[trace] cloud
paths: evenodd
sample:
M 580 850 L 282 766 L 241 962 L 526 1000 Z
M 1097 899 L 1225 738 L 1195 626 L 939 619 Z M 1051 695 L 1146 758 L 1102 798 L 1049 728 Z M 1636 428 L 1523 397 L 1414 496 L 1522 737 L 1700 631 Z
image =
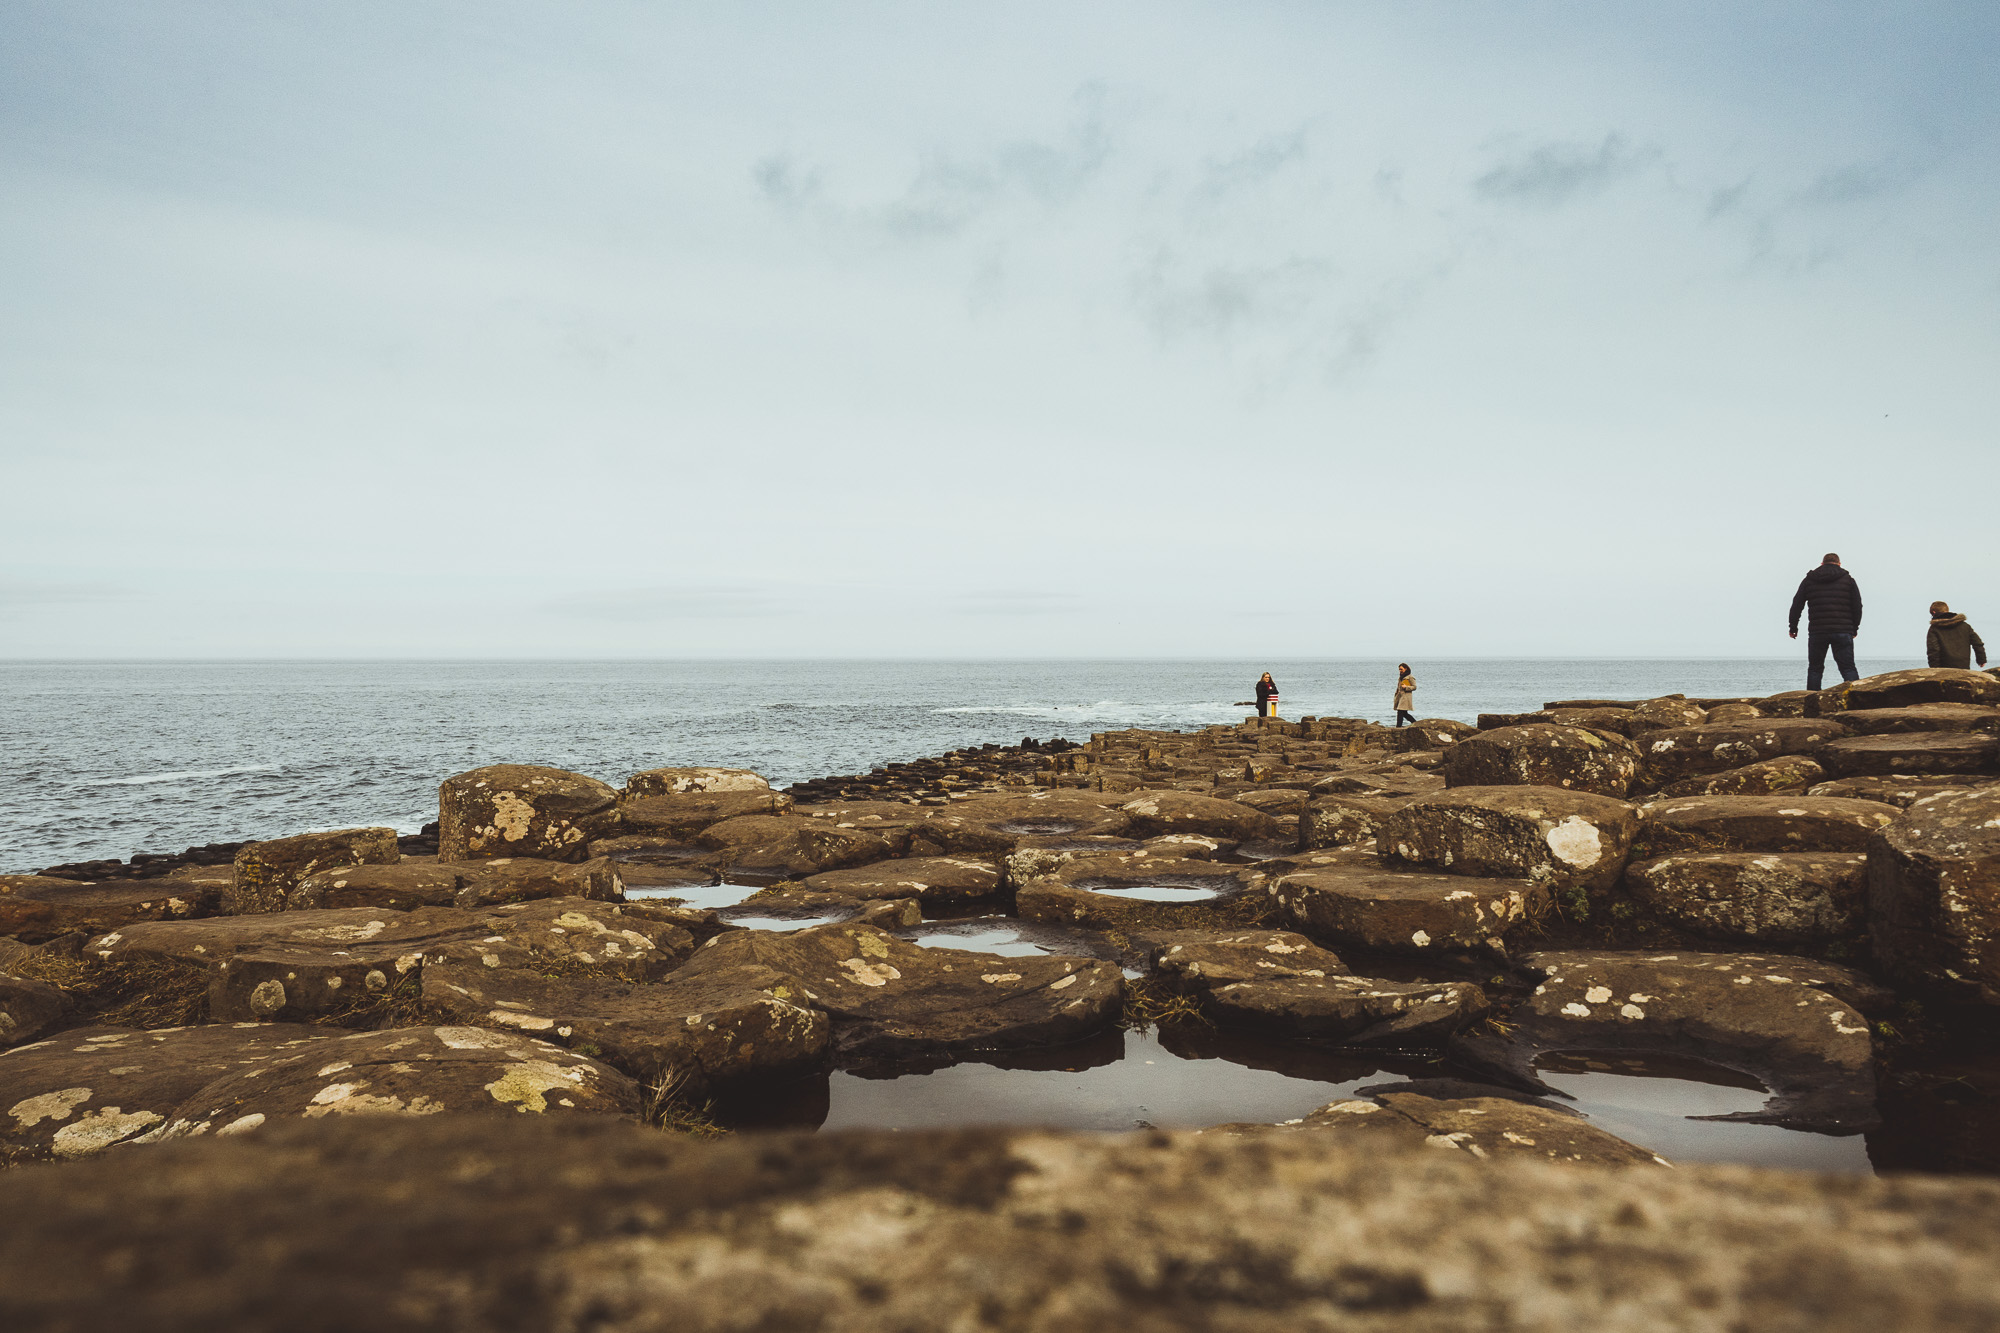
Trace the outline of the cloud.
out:
M 1305 130 L 1301 128 L 1285 134 L 1268 135 L 1244 151 L 1222 158 L 1210 158 L 1203 166 L 1196 192 L 1199 196 L 1214 199 L 1247 187 L 1259 186 L 1291 164 L 1304 161 L 1306 155 Z
M 1474 190 L 1484 197 L 1496 201 L 1552 208 L 1601 191 L 1614 181 L 1638 170 L 1659 156 L 1654 148 L 1631 149 L 1621 135 L 1611 134 L 1595 146 L 1573 142 L 1545 144 L 1497 166 L 1474 181 Z
M 1921 172 L 1912 164 L 1896 160 L 1872 164 L 1851 164 L 1825 172 L 1792 198 L 1795 203 L 1811 207 L 1837 207 L 1897 193 L 1906 188 Z
M 711 585 L 707 586 L 653 586 L 574 594 L 549 600 L 541 606 L 544 611 L 565 617 L 601 621 L 638 621 L 704 619 L 733 619 L 780 616 L 798 609 L 799 597 L 765 585 Z
M 759 161 L 751 174 L 761 196 L 781 214 L 841 230 L 864 232 L 913 243 L 958 237 L 994 210 L 1019 202 L 1050 210 L 1072 201 L 1103 169 L 1112 156 L 1101 85 L 1087 84 L 1074 95 L 1075 114 L 1068 128 L 1055 141 L 1015 140 L 975 154 L 936 149 L 923 153 L 910 183 L 893 199 L 851 204 L 834 203 L 821 168 L 803 164 L 790 154 L 772 154 Z

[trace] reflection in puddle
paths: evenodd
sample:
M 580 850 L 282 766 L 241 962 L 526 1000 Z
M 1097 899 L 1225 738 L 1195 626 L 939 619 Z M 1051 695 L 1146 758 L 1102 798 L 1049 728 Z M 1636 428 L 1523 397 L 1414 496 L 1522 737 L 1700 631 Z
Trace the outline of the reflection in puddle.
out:
M 1233 889 L 1234 881 L 1218 881 L 1218 885 L 1171 884 L 1088 886 L 1090 891 L 1120 898 L 1167 903 L 1210 901 L 1222 896 L 1222 885 Z
M 781 917 L 751 914 L 733 914 L 723 911 L 718 918 L 732 925 L 748 929 L 787 932 L 833 923 L 848 919 L 852 914 L 827 915 L 800 917 Z
M 1834 1136 L 1774 1126 L 1688 1118 L 1758 1111 L 1768 1099 L 1762 1086 L 1744 1074 L 1698 1060 L 1656 1054 L 1564 1052 L 1545 1055 L 1537 1061 L 1536 1072 L 1546 1084 L 1576 1099 L 1570 1106 L 1586 1115 L 1594 1125 L 1678 1162 L 1720 1162 L 1850 1173 L 1872 1172 L 1862 1135 Z
M 1080 1130 L 1127 1131 L 1142 1127 L 1195 1128 L 1237 1121 L 1277 1123 L 1307 1114 L 1365 1084 L 1420 1076 L 1435 1069 L 1419 1061 L 1394 1061 L 1232 1036 L 1219 1044 L 1207 1030 L 1190 1040 L 1181 1029 L 1163 1035 L 1150 1030 L 1110 1034 L 1088 1043 L 1007 1060 L 1013 1067 L 967 1062 L 928 1072 L 873 1078 L 842 1071 L 830 1075 L 823 1128 L 932 1128 L 987 1124 L 1044 1126 Z
M 989 916 L 952 922 L 929 923 L 897 932 L 901 937 L 922 947 L 958 949 L 1009 957 L 1043 955 L 1094 957 L 1116 957 L 1106 949 L 1103 935 L 1070 927 L 1027 921 L 1015 917 Z M 1137 979 L 1145 973 L 1128 967 L 1121 970 L 1128 979 Z
M 766 886 L 724 883 L 719 885 L 701 885 L 649 886 L 643 887 L 627 884 L 624 896 L 630 900 L 677 900 L 687 907 L 702 910 L 711 910 L 734 906 Z

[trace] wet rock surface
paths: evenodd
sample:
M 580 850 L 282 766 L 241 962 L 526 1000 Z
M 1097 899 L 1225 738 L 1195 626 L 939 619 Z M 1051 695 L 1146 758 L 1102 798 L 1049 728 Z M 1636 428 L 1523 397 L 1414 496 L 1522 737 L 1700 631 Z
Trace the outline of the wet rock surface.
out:
M 1528 955 L 1524 965 L 1541 979 L 1532 996 L 1509 1013 L 1509 1031 L 1461 1037 L 1452 1048 L 1457 1059 L 1537 1091 L 1550 1091 L 1535 1074 L 1534 1059 L 1545 1052 L 1567 1050 L 1676 1050 L 1749 1073 L 1772 1091 L 1764 1109 L 1727 1118 L 1849 1132 L 1875 1125 L 1873 1048 L 1866 1008 L 1878 1007 L 1888 998 L 1882 988 L 1850 969 L 1796 957 L 1680 951 L 1656 954 L 1558 951 Z
M 916 898 L 920 900 L 952 900 L 984 897 L 999 891 L 1001 871 L 993 862 L 962 857 L 926 857 L 881 862 L 871 866 L 826 872 L 806 878 L 804 886 L 815 892 L 859 899 Z
M 1599 1168 L 1398 1145 L 1379 1132 L 1349 1145 L 1331 1133 L 1101 1137 L 1001 1131 L 760 1137 L 704 1145 L 586 1116 L 469 1119 L 336 1117 L 166 1144 L 138 1156 L 0 1174 L 0 1311 L 14 1327 L 365 1327 L 388 1330 L 607 1327 L 629 1329 L 1087 1328 L 1136 1322 L 1181 1329 L 1640 1330 L 1810 1327 L 1836 1333 L 1991 1325 L 2000 1313 L 2000 1192 L 1986 1182 L 1922 1180 L 1860 1182 L 1772 1172 Z M 1412 1094 L 1392 1113 L 1456 1135 Z
M 1275 1126 L 1229 1125 L 1207 1132 L 1242 1136 L 1262 1132 L 1334 1134 L 1363 1152 L 1379 1145 L 1392 1151 L 1422 1148 L 1454 1150 L 1483 1161 L 1517 1159 L 1613 1167 L 1658 1167 L 1672 1165 L 1659 1155 L 1598 1129 L 1578 1114 L 1500 1089 L 1452 1080 L 1425 1080 L 1362 1090 L 1363 1096 L 1332 1103 L 1299 1120 Z

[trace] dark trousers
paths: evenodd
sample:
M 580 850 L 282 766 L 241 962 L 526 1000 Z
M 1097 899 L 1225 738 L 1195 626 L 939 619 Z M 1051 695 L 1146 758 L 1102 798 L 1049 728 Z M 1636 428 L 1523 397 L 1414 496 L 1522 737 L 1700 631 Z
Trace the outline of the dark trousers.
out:
M 1822 688 L 1825 660 L 1829 647 L 1843 682 L 1858 679 L 1853 650 L 1854 637 L 1852 633 L 1823 634 L 1813 630 L 1808 637 L 1808 659 L 1807 690 L 1817 691 Z
M 1395 725 L 1399 728 L 1407 723 L 1413 725 L 1418 721 L 1411 713 L 1406 710 L 1396 710 L 1396 720 Z

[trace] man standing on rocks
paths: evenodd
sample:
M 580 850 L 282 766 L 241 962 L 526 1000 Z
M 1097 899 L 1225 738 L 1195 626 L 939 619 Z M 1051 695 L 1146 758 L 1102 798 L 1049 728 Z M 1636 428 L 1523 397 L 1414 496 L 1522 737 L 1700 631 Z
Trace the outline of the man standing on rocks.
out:
M 1862 599 L 1856 581 L 1842 566 L 1837 553 L 1827 553 L 1819 566 L 1808 572 L 1800 584 L 1791 603 L 1789 619 L 1790 638 L 1797 639 L 1801 610 L 1809 607 L 1808 661 L 1807 690 L 1816 691 L 1822 688 L 1826 653 L 1830 647 L 1843 681 L 1857 680 L 1853 645 L 1862 617 Z

